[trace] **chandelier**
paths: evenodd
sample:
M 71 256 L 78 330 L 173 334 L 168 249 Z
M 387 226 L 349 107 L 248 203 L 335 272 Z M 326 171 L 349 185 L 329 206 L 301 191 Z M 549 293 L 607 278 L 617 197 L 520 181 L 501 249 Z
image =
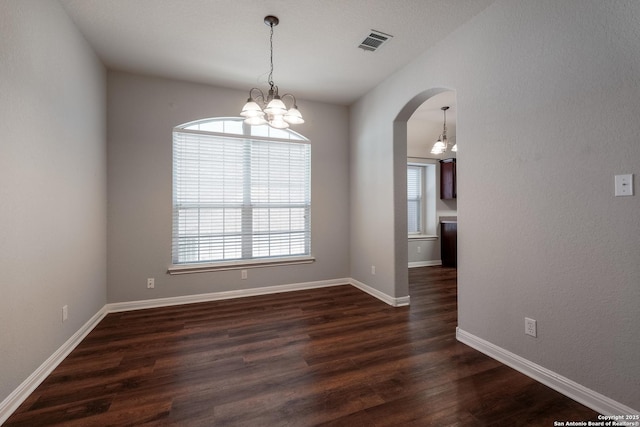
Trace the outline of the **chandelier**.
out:
M 253 88 L 250 90 L 249 97 L 240 114 L 241 116 L 245 118 L 244 123 L 251 125 L 260 125 L 267 124 L 273 128 L 282 129 L 288 128 L 290 124 L 298 124 L 305 123 L 297 106 L 295 97 L 291 94 L 279 95 L 278 88 L 273 81 L 273 28 L 279 24 L 279 18 L 269 15 L 264 18 L 264 23 L 270 27 L 270 71 L 268 81 L 270 88 L 266 97 L 262 91 L 258 88 Z M 291 106 L 289 109 L 284 102 L 285 98 L 291 98 Z
M 450 144 L 446 134 L 446 111 L 451 107 L 447 106 L 443 106 L 441 109 L 444 115 L 444 120 L 443 131 L 438 138 L 438 140 L 434 144 L 431 151 L 431 154 L 441 154 L 447 151 L 449 144 Z M 453 152 L 457 152 L 457 143 L 455 143 L 450 150 Z

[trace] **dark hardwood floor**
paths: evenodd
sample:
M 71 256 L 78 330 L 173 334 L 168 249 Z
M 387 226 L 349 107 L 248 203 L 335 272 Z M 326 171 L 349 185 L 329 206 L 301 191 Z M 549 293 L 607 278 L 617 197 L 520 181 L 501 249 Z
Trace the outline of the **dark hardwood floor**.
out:
M 598 414 L 455 340 L 456 318 L 456 269 L 438 267 L 410 269 L 411 307 L 393 308 L 350 286 L 337 287 L 112 314 L 108 315 L 36 390 L 7 421 L 5 426 L 97 426 L 142 425 L 209 426 L 450 426 L 553 426 L 553 421 L 594 421 Z

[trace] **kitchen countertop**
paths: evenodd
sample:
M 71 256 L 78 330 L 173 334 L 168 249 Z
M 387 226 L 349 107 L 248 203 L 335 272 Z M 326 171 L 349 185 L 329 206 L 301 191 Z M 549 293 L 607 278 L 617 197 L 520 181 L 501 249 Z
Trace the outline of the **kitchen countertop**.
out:
M 439 219 L 440 223 L 457 223 L 457 216 L 441 216 Z

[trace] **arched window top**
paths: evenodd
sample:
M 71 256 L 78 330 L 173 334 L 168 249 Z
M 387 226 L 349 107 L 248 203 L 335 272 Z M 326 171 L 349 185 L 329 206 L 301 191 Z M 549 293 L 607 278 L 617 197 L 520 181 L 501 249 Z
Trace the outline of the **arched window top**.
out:
M 177 126 L 176 129 L 179 129 L 238 135 L 261 137 L 272 139 L 278 139 L 296 141 L 309 141 L 304 136 L 290 129 L 276 129 L 266 125 L 250 126 L 244 124 L 244 118 L 240 117 L 221 117 L 219 118 L 210 118 L 202 119 L 190 122 Z
M 251 126 L 244 123 L 242 118 L 229 117 L 197 120 L 173 128 L 173 191 L 172 272 L 212 271 L 219 269 L 237 268 L 241 265 L 278 265 L 313 262 L 311 252 L 311 143 L 295 131 L 275 129 L 267 126 Z

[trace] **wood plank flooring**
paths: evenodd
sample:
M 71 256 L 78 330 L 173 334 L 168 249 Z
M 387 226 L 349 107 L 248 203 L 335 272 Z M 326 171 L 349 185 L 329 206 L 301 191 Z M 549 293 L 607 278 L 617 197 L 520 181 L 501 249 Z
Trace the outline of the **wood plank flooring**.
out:
M 410 269 L 411 307 L 393 308 L 352 287 L 346 286 L 113 314 L 107 316 L 6 422 L 6 426 L 110 426 L 133 425 L 183 426 L 469 426 L 552 426 L 554 421 L 595 421 L 597 413 L 456 341 L 456 269 L 438 267 Z

